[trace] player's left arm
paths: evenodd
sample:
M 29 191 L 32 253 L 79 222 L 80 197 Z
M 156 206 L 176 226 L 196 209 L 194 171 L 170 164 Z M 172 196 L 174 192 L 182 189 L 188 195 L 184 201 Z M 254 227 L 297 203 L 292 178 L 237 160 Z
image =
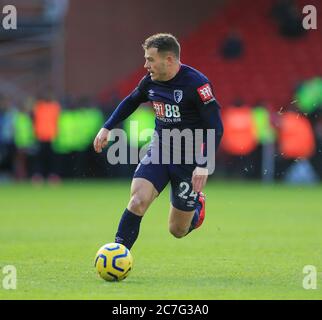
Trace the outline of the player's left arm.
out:
M 220 106 L 214 96 L 212 85 L 208 82 L 201 85 L 195 91 L 195 103 L 199 111 L 202 122 L 203 130 L 203 143 L 201 151 L 201 157 L 207 161 L 199 163 L 193 173 L 192 180 L 193 188 L 195 192 L 201 192 L 206 183 L 209 173 L 209 166 L 210 162 L 214 167 L 215 159 L 215 154 L 220 144 L 223 133 L 223 125 L 220 114 Z M 210 130 L 210 136 L 214 138 L 215 141 L 208 141 L 208 136 L 207 131 Z

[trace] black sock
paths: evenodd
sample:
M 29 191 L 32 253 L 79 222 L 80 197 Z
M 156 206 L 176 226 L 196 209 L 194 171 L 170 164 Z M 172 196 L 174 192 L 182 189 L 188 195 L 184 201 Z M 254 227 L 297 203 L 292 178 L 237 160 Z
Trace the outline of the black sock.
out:
M 140 224 L 143 216 L 139 216 L 126 209 L 125 210 L 121 218 L 116 235 L 115 240 L 116 243 L 120 243 L 130 250 L 137 238 L 139 233 Z

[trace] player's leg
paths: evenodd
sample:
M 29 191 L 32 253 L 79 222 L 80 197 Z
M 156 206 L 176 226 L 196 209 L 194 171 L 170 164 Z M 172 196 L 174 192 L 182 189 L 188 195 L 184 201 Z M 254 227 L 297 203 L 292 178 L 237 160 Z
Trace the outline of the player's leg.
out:
M 169 225 L 169 230 L 171 234 L 177 238 L 180 238 L 185 236 L 193 230 L 201 226 L 204 220 L 205 216 L 205 196 L 201 192 L 198 196 L 198 202 L 195 210 L 191 211 L 186 211 L 175 208 L 172 204 L 170 204 Z
M 205 197 L 203 193 L 197 193 L 193 191 L 192 186 L 191 179 L 194 168 L 193 166 L 185 165 L 173 165 L 170 170 L 171 188 L 171 202 L 169 220 L 169 230 L 175 237 L 180 238 L 186 235 L 201 225 L 205 216 Z
M 142 217 L 145 213 L 150 205 L 153 201 L 159 194 L 153 184 L 148 180 L 144 178 L 133 178 L 131 186 L 131 191 L 130 200 L 128 204 L 127 209 L 137 215 Z
M 143 216 L 149 206 L 158 195 L 157 191 L 151 182 L 145 179 L 141 178 L 133 178 L 131 186 L 131 193 L 130 200 L 127 207 L 124 212 L 119 223 L 118 229 L 115 238 L 115 242 L 124 244 L 130 250 L 138 236 L 141 222 Z
M 144 164 L 140 163 L 135 171 L 131 187 L 131 196 L 128 205 L 121 218 L 115 240 L 115 242 L 124 244 L 130 250 L 138 236 L 141 222 L 143 216 L 152 202 L 162 191 L 168 182 L 169 178 L 165 167 L 161 165 L 151 164 Z
M 195 213 L 195 210 L 191 211 L 186 211 L 180 210 L 176 208 L 171 204 L 170 203 L 169 224 L 169 230 L 172 235 L 177 238 L 181 238 L 185 236 L 189 231 L 190 225 Z

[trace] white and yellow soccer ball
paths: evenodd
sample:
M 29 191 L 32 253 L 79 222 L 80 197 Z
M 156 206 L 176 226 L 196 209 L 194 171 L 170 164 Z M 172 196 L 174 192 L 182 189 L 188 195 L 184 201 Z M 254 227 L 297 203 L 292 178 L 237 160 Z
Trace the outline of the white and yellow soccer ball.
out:
M 124 245 L 117 243 L 109 243 L 104 245 L 100 248 L 96 254 L 95 259 L 94 265 L 100 277 L 107 281 L 119 281 L 123 280 L 128 276 L 132 269 L 133 265 L 133 258 L 130 252 Z

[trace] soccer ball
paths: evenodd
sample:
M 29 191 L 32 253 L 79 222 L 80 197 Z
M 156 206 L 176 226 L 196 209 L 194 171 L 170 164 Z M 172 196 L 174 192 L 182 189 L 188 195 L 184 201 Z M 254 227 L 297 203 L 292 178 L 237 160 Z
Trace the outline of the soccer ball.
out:
M 117 243 L 108 243 L 101 247 L 96 254 L 95 259 L 94 265 L 100 277 L 107 281 L 120 281 L 125 279 L 129 274 L 132 269 L 133 260 L 132 256 L 130 252 L 124 245 Z

